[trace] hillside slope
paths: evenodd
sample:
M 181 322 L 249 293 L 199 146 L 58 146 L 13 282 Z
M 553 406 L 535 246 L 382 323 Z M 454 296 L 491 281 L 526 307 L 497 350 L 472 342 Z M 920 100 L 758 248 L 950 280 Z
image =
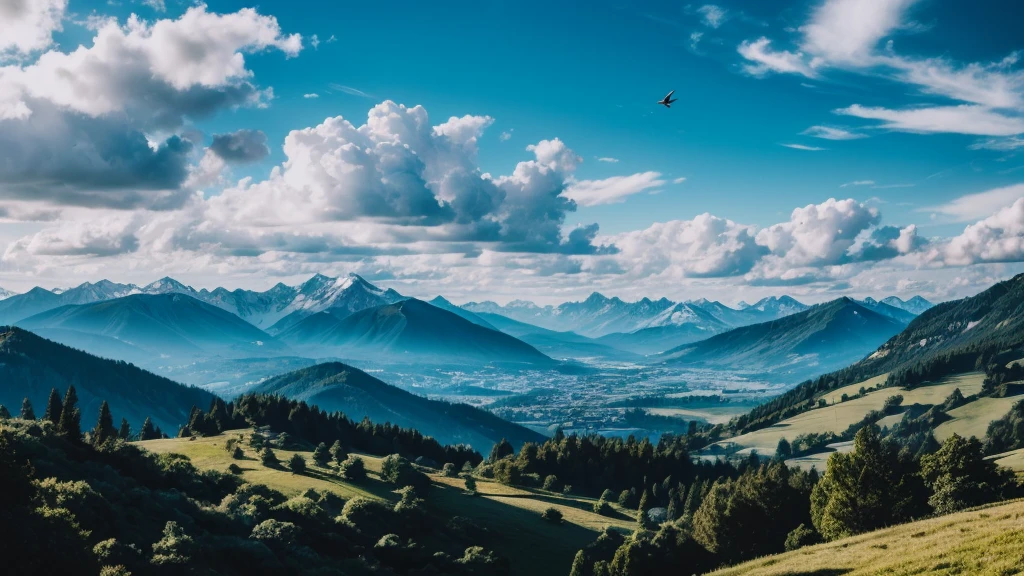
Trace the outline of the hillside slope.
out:
M 530 345 L 504 333 L 477 325 L 455 314 L 415 299 L 409 299 L 397 303 L 359 311 L 342 319 L 335 318 L 328 312 L 315 314 L 301 321 L 279 335 L 282 340 L 296 347 L 302 346 L 326 350 L 336 354 L 369 354 L 390 359 L 444 363 L 489 362 L 550 364 L 552 360 Z
M 554 358 L 582 358 L 595 357 L 611 359 L 635 359 L 635 354 L 603 344 L 596 340 L 571 332 L 559 332 L 512 319 L 498 314 L 482 312 L 476 315 L 501 331 L 517 338 L 535 347 L 542 352 Z
M 657 357 L 665 362 L 708 367 L 741 367 L 745 370 L 764 373 L 792 380 L 827 372 L 859 360 L 904 328 L 901 323 L 867 309 L 849 298 L 841 298 L 774 321 L 734 329 L 699 342 L 672 349 Z
M 477 450 L 486 454 L 493 444 L 505 438 L 517 446 L 527 441 L 537 442 L 544 439 L 541 435 L 518 425 L 505 421 L 490 413 L 470 406 L 426 399 L 390 385 L 348 365 L 332 362 L 294 371 L 267 380 L 250 389 L 251 393 L 279 394 L 291 399 L 304 401 L 327 411 L 341 411 L 356 422 L 367 416 L 375 422 L 388 422 L 415 429 L 438 440 L 443 444 L 470 444 Z
M 172 434 L 186 421 L 192 405 L 206 409 L 215 396 L 198 388 L 188 387 L 150 373 L 124 362 L 102 359 L 48 340 L 16 327 L 0 327 L 0 402 L 14 412 L 19 409 L 23 398 L 28 397 L 33 404 L 38 417 L 42 417 L 51 388 L 57 388 L 62 395 L 71 383 L 76 387 L 81 411 L 83 429 L 93 426 L 102 400 L 107 400 L 114 414 L 128 419 L 134 429 L 138 430 L 145 418 L 149 417 L 167 433 Z

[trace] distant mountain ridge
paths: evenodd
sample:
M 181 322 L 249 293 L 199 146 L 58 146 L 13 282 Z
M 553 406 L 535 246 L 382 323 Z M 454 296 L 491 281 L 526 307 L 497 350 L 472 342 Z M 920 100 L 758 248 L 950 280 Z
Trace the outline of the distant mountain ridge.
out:
M 876 312 L 849 298 L 843 297 L 773 321 L 737 328 L 698 342 L 678 347 L 657 356 L 665 362 L 705 367 L 740 367 L 745 370 L 764 373 L 794 381 L 843 367 L 863 358 L 879 345 L 901 331 L 905 324 Z

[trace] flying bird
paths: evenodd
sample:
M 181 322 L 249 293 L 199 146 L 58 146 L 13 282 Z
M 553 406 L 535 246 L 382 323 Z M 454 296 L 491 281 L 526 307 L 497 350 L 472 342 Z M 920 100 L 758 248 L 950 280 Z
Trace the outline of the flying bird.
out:
M 656 103 L 663 105 L 667 108 L 671 107 L 670 105 L 679 99 L 672 99 L 673 93 L 674 95 L 674 90 L 671 90 L 662 100 Z

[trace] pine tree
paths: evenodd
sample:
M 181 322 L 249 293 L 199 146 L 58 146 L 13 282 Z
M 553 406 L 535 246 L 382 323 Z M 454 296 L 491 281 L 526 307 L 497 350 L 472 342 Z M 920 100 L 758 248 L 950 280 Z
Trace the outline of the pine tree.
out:
M 33 407 L 30 400 L 26 396 L 23 400 L 21 411 L 21 419 L 34 421 L 36 418 Z
M 122 421 L 118 433 L 118 438 L 122 440 L 126 441 L 130 440 L 131 434 L 130 425 L 126 418 L 122 418 Z
M 154 428 L 151 418 L 147 417 L 144 422 L 140 431 L 139 440 L 143 441 L 155 439 L 159 439 L 161 437 Z
M 0 404 L 0 420 L 6 420 L 11 418 L 11 415 L 8 409 L 4 405 Z
M 58 426 L 59 432 L 72 441 L 80 441 L 82 437 L 81 427 L 80 423 L 81 417 L 80 411 L 77 407 L 77 393 L 73 385 L 70 385 L 63 400 L 61 414 Z
M 62 413 L 63 406 L 59 394 L 55 388 L 52 388 L 48 400 L 46 410 L 44 415 L 44 419 L 51 422 L 54 426 L 58 426 Z
M 691 486 L 688 492 L 683 509 L 683 513 L 686 515 L 692 516 L 700 506 L 701 500 L 701 482 L 695 481 Z
M 112 416 L 107 402 L 103 401 L 101 405 L 97 423 L 92 433 L 92 441 L 95 446 L 100 446 L 110 439 L 114 438 L 118 432 L 114 428 Z
M 578 550 L 571 567 L 570 576 L 587 576 L 586 561 L 583 550 Z
M 348 456 L 346 451 L 340 441 L 341 440 L 336 440 L 333 444 L 330 449 L 330 454 L 336 463 L 340 465 Z
M 313 458 L 316 463 L 325 468 L 331 459 L 331 455 L 326 444 L 322 442 L 318 444 L 313 453 Z
M 489 460 L 491 463 L 496 462 L 501 459 L 514 453 L 514 450 L 512 446 L 506 439 L 502 438 L 500 442 L 494 445 L 490 454 Z

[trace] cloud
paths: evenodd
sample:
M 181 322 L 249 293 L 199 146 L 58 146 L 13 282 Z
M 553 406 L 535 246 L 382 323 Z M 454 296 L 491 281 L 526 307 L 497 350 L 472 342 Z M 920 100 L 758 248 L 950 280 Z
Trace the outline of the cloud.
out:
M 782 143 L 781 146 L 798 150 L 807 151 L 823 151 L 828 149 L 819 147 L 793 143 Z
M 53 32 L 62 30 L 62 21 L 66 11 L 67 0 L 2 0 L 0 4 L 0 61 L 6 55 L 26 55 L 49 47 L 52 43 Z
M 922 208 L 917 211 L 941 215 L 957 222 L 966 222 L 976 220 L 992 214 L 1001 208 L 1011 204 L 1018 199 L 1024 197 L 1024 184 L 1017 184 L 959 197 L 945 204 Z
M 618 163 L 619 159 L 611 157 L 600 157 L 596 159 L 600 162 L 609 163 Z
M 142 4 L 147 6 L 158 12 L 166 12 L 166 6 L 164 0 L 142 0 Z
M 816 73 L 805 61 L 805 56 L 801 52 L 777 51 L 770 49 L 771 42 L 767 37 L 763 37 L 753 42 L 745 41 L 739 45 L 738 52 L 746 59 L 755 63 L 743 65 L 743 70 L 754 76 L 763 76 L 771 72 L 799 74 L 809 78 L 816 78 Z
M 861 180 L 859 181 L 855 181 L 842 184 L 839 188 L 844 188 L 854 186 L 874 186 L 876 183 L 872 180 Z
M 310 38 L 310 45 L 315 49 L 313 50 L 317 50 L 320 43 L 321 43 L 317 34 L 313 34 Z
M 727 14 L 726 10 L 716 5 L 704 5 L 697 9 L 697 12 L 702 15 L 703 22 L 706 26 L 717 29 L 725 21 Z
M 514 129 L 509 129 L 508 131 L 504 131 L 500 133 L 499 137 L 499 141 L 504 142 L 509 141 L 512 137 L 512 133 Z
M 844 264 L 854 260 L 848 252 L 857 241 L 859 235 L 878 225 L 881 217 L 877 209 L 850 199 L 842 200 L 830 199 L 818 205 L 811 204 L 793 211 L 788 222 L 773 225 L 758 232 L 756 237 L 758 244 L 766 247 L 771 253 L 777 268 L 796 267 L 818 267 Z
M 855 139 L 866 138 L 867 135 L 851 132 L 841 128 L 825 126 L 812 126 L 800 134 L 807 136 L 830 140 L 851 140 Z
M 976 150 L 983 150 L 981 149 L 1000 151 L 1012 151 L 1024 147 L 1024 139 L 1014 136 L 1004 138 L 995 138 L 979 141 L 969 146 L 969 149 Z
M 274 48 L 292 56 L 301 50 L 301 36 L 283 36 L 275 19 L 248 9 L 231 14 L 210 14 L 202 4 L 188 9 L 179 19 L 148 23 L 132 16 L 123 27 L 110 18 L 96 30 L 91 46 L 82 45 L 71 52 L 47 51 L 31 64 L 0 68 L 0 153 L 9 161 L 0 165 L 0 195 L 12 198 L 30 198 L 84 206 L 169 208 L 180 205 L 189 192 L 179 189 L 188 176 L 191 143 L 172 134 L 189 119 L 207 117 L 222 109 L 263 105 L 272 94 L 251 84 L 252 72 L 246 68 L 243 53 Z
M 685 177 L 679 177 L 672 180 L 673 185 L 674 184 L 681 184 L 687 180 L 687 178 Z
M 946 244 L 930 252 L 926 259 L 929 263 L 941 265 L 963 266 L 986 262 L 1017 262 L 1024 261 L 1024 198 L 1019 198 L 1011 205 L 1000 209 L 987 218 L 966 227 L 963 233 L 953 238 Z
M 267 144 L 267 138 L 266 134 L 258 130 L 241 129 L 232 133 L 214 135 L 212 143 L 209 148 L 214 153 L 222 159 L 229 163 L 248 163 L 260 161 L 270 155 L 270 150 Z
M 565 191 L 565 196 L 571 199 L 581 206 L 585 207 L 622 202 L 629 196 L 652 190 L 664 185 L 665 181 L 661 179 L 661 173 L 650 171 L 626 176 L 616 176 L 600 180 L 586 180 L 573 182 Z
M 139 248 L 139 241 L 133 231 L 136 225 L 131 214 L 110 214 L 99 222 L 74 221 L 61 223 L 59 227 L 50 228 L 20 239 L 7 247 L 3 259 L 8 262 L 16 261 L 26 255 L 37 256 L 92 256 L 96 257 L 113 256 L 133 252 Z
M 918 0 L 826 0 L 815 9 L 808 23 L 799 29 L 804 35 L 802 49 L 815 56 L 814 65 L 835 64 L 861 66 L 870 63 L 875 49 L 881 39 L 900 27 L 905 11 Z
M 699 44 L 704 34 L 703 32 L 695 31 L 690 34 L 690 46 L 692 50 L 697 50 Z
M 855 104 L 849 107 L 835 110 L 835 113 L 863 118 L 883 121 L 882 127 L 894 130 L 921 133 L 955 133 L 984 136 L 1009 136 L 1024 132 L 1024 118 L 1007 116 L 983 107 L 970 105 L 950 106 L 895 110 L 877 107 L 866 107 Z
M 315 93 L 307 93 L 303 95 L 303 98 L 308 99 L 314 99 L 319 98 L 319 94 Z
M 336 83 L 331 83 L 328 87 L 332 90 L 343 92 L 343 93 L 360 97 L 373 99 L 374 96 L 356 88 Z

